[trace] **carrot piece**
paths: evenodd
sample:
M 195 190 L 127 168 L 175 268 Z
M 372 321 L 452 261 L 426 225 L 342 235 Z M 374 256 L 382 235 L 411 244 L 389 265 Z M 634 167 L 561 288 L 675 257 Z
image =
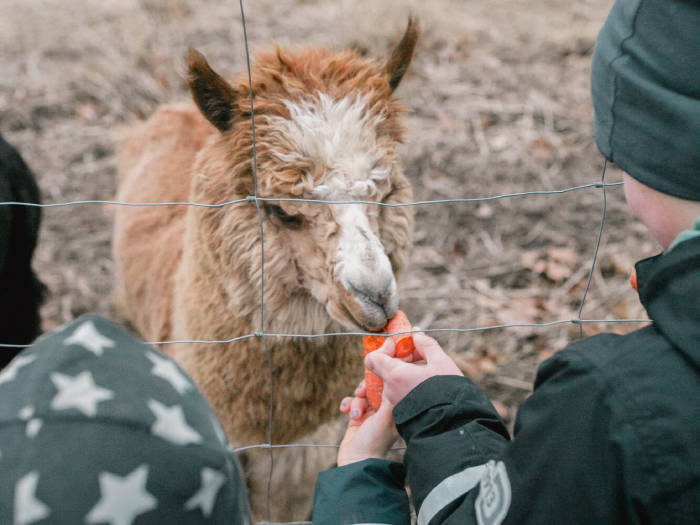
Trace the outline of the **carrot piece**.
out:
M 414 345 L 412 336 L 409 332 L 408 334 L 400 334 L 391 336 L 395 344 L 396 352 L 394 357 L 405 358 L 412 354 L 415 349 L 415 345 Z M 396 315 L 390 320 L 384 328 L 385 331 L 389 333 L 402 332 L 407 332 L 412 330 L 412 327 L 404 311 L 398 310 Z
M 365 384 L 367 397 L 368 401 L 374 410 L 378 410 L 381 403 L 382 392 L 383 388 L 383 381 L 376 375 L 368 370 L 365 370 Z M 408 357 L 413 352 L 415 348 L 411 334 L 400 334 L 391 336 L 394 341 L 396 350 L 395 357 L 402 358 Z M 384 331 L 390 333 L 410 331 L 412 328 L 404 312 L 399 310 L 395 316 L 390 320 L 384 328 Z M 385 336 L 367 336 L 362 338 L 364 347 L 363 358 L 369 353 L 378 349 L 382 346 L 385 340 Z
M 365 370 L 365 380 L 366 394 L 368 401 L 374 410 L 377 411 L 381 404 L 383 386 L 383 382 L 381 378 L 368 370 Z
M 367 398 L 370 404 L 375 411 L 380 407 L 383 385 L 383 381 L 375 374 L 366 369 L 365 372 L 365 383 Z M 363 358 L 369 353 L 382 347 L 386 337 L 378 336 L 367 336 L 362 338 L 364 347 Z
M 365 357 L 369 353 L 380 348 L 385 343 L 385 337 L 381 336 L 367 336 L 362 338 L 363 342 L 364 351 L 362 357 Z
M 638 291 L 637 279 L 636 268 L 632 273 L 630 277 L 630 284 L 632 288 L 636 291 Z

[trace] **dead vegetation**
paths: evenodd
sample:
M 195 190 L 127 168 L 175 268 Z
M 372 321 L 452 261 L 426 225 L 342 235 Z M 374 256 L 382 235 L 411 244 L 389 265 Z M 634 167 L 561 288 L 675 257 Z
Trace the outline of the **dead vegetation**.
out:
M 589 88 L 590 59 L 596 35 L 612 0 L 561 1 L 488 0 L 382 1 L 260 0 L 246 3 L 248 34 L 253 51 L 271 43 L 349 46 L 381 56 L 388 36 L 399 33 L 409 13 L 419 16 L 424 32 L 417 56 L 398 93 L 408 111 L 410 135 L 402 154 L 418 200 L 482 197 L 536 190 L 560 189 L 599 181 L 602 162 L 594 143 Z M 45 203 L 114 197 L 114 133 L 120 126 L 148 115 L 159 103 L 186 98 L 183 57 L 188 46 L 195 46 L 230 74 L 245 67 L 239 3 L 210 0 L 50 0 L 44 1 L 6 0 L 0 3 L 0 128 L 8 140 L 18 147 L 39 178 Z M 600 225 L 602 190 L 586 189 L 559 195 L 526 196 L 466 203 L 419 206 L 412 264 L 401 285 L 401 306 L 421 328 L 492 328 L 473 332 L 439 334 L 438 339 L 464 362 L 509 418 L 528 392 L 538 361 L 578 337 L 581 325 L 569 323 L 546 327 L 493 328 L 510 323 L 544 323 L 578 317 Z M 46 209 L 35 267 L 52 294 L 43 311 L 44 329 L 50 329 L 89 311 L 111 317 L 111 213 L 108 206 L 80 205 Z M 598 261 L 581 318 L 602 319 L 646 317 L 626 281 L 634 261 L 657 250 L 638 223 L 627 216 L 621 187 L 607 189 L 607 219 Z M 631 330 L 634 324 L 585 324 L 582 333 Z M 620 172 L 608 169 L 607 181 L 621 181 Z

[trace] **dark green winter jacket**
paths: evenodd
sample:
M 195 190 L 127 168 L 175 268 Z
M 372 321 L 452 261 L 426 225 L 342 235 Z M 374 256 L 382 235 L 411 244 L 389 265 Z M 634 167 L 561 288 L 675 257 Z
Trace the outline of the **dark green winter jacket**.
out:
M 459 377 L 434 377 L 421 384 L 394 408 L 394 419 L 407 447 L 404 465 L 420 524 L 452 523 L 467 524 L 667 524 L 700 523 L 700 236 L 680 243 L 669 252 L 637 263 L 639 296 L 654 324 L 627 335 L 600 334 L 568 346 L 540 366 L 533 394 L 519 410 L 512 442 L 491 403 L 471 380 Z M 408 524 L 409 518 L 402 464 L 372 459 L 321 473 L 317 482 L 314 511 L 314 524 Z
M 520 408 L 512 442 L 493 407 L 476 385 L 465 377 L 434 377 L 419 385 L 394 409 L 394 419 L 407 447 L 404 465 L 378 460 L 368 460 L 320 473 L 315 490 L 314 524 L 408 524 L 410 519 L 404 481 L 408 483 L 420 525 L 433 524 L 669 524 L 700 523 L 700 237 L 692 236 L 666 253 L 637 264 L 639 294 L 653 324 L 626 336 L 602 334 L 568 346 L 540 366 L 533 395 Z M 646 186 L 686 199 L 700 200 L 700 0 L 617 0 L 598 38 L 592 66 L 592 90 L 597 144 L 602 153 Z

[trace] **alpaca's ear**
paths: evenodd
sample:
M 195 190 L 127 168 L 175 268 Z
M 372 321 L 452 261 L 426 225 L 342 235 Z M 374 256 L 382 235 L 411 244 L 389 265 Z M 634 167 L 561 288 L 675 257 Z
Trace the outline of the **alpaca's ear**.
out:
M 221 131 L 225 131 L 231 128 L 233 116 L 233 104 L 236 97 L 236 92 L 223 78 L 212 69 L 203 55 L 194 49 L 190 48 L 188 56 L 188 74 L 187 83 L 193 98 L 203 115 L 217 128 Z
M 417 23 L 413 17 L 409 17 L 407 28 L 401 40 L 392 52 L 387 63 L 386 70 L 389 77 L 389 85 L 392 92 L 396 89 L 408 68 L 412 58 L 417 40 L 419 36 L 419 28 Z

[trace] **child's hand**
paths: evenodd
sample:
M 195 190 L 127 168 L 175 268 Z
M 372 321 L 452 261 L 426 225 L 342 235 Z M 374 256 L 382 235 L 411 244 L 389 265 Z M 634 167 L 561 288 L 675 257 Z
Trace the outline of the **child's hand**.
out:
M 388 400 L 392 408 L 397 404 L 413 389 L 428 378 L 438 375 L 456 375 L 463 376 L 463 374 L 454 362 L 442 349 L 436 340 L 421 333 L 414 333 L 413 340 L 416 348 L 413 354 L 412 362 L 406 362 L 402 360 L 393 358 L 394 352 L 394 344 L 390 339 L 378 350 L 367 355 L 365 359 L 366 368 L 384 380 L 383 393 L 384 400 Z
M 350 418 L 346 432 L 338 450 L 337 465 L 341 466 L 371 458 L 383 459 L 399 436 L 393 422 L 392 413 L 393 406 L 384 398 L 377 413 L 369 406 L 363 381 L 354 392 L 354 397 L 347 397 L 342 400 L 340 407 L 341 412 L 350 414 Z

